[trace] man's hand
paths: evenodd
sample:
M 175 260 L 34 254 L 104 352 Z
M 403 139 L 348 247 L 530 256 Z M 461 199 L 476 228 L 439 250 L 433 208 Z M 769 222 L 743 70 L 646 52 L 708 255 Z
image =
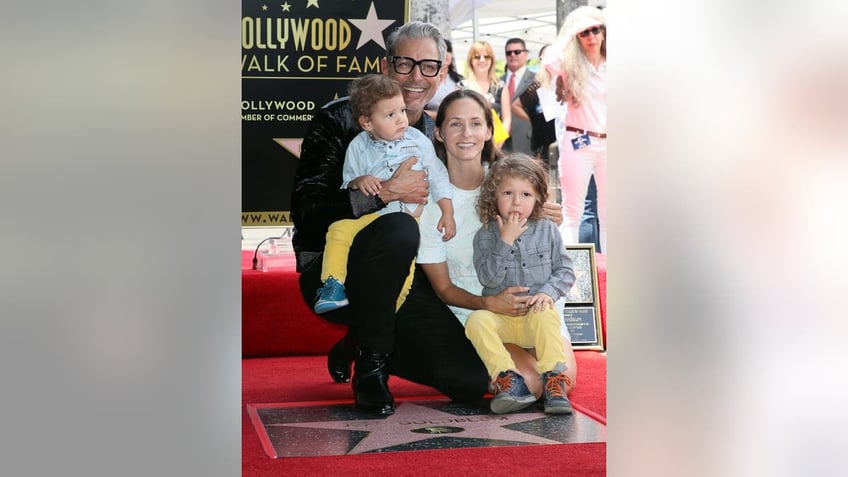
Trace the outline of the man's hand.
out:
M 411 169 L 414 164 L 419 160 L 413 156 L 404 161 L 393 174 L 391 178 L 382 182 L 382 188 L 379 193 L 379 197 L 385 204 L 397 200 L 406 203 L 417 203 L 422 204 L 426 203 L 429 191 L 426 172 L 422 170 L 416 171 Z

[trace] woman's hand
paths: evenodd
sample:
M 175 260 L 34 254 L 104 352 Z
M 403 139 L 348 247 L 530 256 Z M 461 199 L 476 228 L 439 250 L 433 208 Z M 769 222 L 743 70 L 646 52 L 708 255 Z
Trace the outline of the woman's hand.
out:
M 541 217 L 552 221 L 558 225 L 561 225 L 563 221 L 563 215 L 561 205 L 554 202 L 548 202 L 543 204 L 542 212 Z
M 485 309 L 497 313 L 512 316 L 520 316 L 526 314 L 529 309 L 527 302 L 531 297 L 524 295 L 518 295 L 518 293 L 526 293 L 529 289 L 528 287 L 518 286 L 514 286 L 506 289 L 496 295 L 483 297 L 485 306 Z

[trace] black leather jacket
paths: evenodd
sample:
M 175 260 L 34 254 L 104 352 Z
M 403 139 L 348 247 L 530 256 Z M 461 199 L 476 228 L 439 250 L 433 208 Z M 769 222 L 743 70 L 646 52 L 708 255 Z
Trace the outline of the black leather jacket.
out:
M 291 200 L 291 213 L 294 229 L 292 240 L 297 262 L 297 271 L 301 272 L 322 255 L 325 244 L 325 236 L 330 224 L 336 220 L 355 218 L 375 211 L 386 204 L 378 204 L 376 196 L 366 196 L 358 191 L 341 189 L 343 165 L 347 146 L 361 130 L 351 111 L 347 96 L 326 104 L 316 112 L 304 136 Z M 433 138 L 434 121 L 426 114 L 422 114 L 422 118 L 412 126 L 424 132 L 429 138 Z

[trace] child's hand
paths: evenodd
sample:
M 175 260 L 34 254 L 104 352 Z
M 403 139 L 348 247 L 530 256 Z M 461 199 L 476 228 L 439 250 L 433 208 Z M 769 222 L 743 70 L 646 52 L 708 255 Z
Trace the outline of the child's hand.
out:
M 553 298 L 548 295 L 544 293 L 538 293 L 534 295 L 527 301 L 528 307 L 532 307 L 534 312 L 544 311 L 549 305 L 553 310 L 554 306 L 554 302 Z
M 382 187 L 381 180 L 375 176 L 365 175 L 366 176 L 361 176 L 355 179 L 350 183 L 354 188 L 359 190 L 368 195 L 374 195 L 378 194 Z
M 501 238 L 506 244 L 513 245 L 515 241 L 522 233 L 528 229 L 527 223 L 527 219 L 521 219 L 518 213 L 512 213 L 504 220 L 499 214 L 496 218 Z
M 452 215 L 443 214 L 439 221 L 437 225 L 437 230 L 443 234 L 442 241 L 448 241 L 456 235 L 456 226 L 455 221 Z

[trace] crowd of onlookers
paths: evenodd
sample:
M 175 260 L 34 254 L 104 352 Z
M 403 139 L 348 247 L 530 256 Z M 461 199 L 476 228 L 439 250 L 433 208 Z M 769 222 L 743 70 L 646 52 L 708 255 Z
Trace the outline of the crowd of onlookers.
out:
M 488 41 L 476 41 L 470 47 L 460 75 L 450 40 L 446 40 L 447 50 L 446 57 L 447 73 L 436 94 L 426 106 L 426 112 L 434 116 L 442 99 L 451 91 L 461 88 L 471 89 L 484 95 L 490 102 L 494 112 L 496 144 L 505 152 L 523 152 L 536 158 L 549 169 L 553 179 L 551 189 L 558 202 L 563 203 L 564 213 L 563 236 L 567 243 L 593 243 L 598 252 L 606 251 L 606 28 L 602 10 L 594 7 L 584 7 L 566 19 L 558 37 L 538 51 L 538 61 L 529 66 L 530 53 L 523 38 L 509 38 L 504 45 L 504 73 L 498 77 L 496 70 L 500 58 Z M 497 130 L 503 128 L 500 137 Z

